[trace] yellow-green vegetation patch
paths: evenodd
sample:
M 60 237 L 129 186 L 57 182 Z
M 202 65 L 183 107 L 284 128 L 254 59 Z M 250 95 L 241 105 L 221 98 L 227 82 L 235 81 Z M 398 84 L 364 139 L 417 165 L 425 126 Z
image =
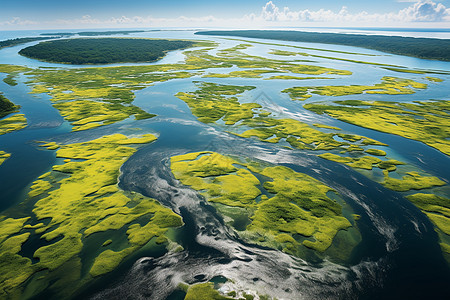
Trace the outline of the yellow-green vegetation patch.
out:
M 365 152 L 372 155 L 381 156 L 386 156 L 386 152 L 382 150 L 378 149 L 366 149 Z
M 12 251 L 1 252 L 0 264 L 2 268 L 2 283 L 0 294 L 2 298 L 13 294 L 20 298 L 23 283 L 33 274 L 44 269 L 49 270 L 48 276 L 44 275 L 41 279 L 43 284 L 50 284 L 52 273 L 60 271 L 64 278 L 70 278 L 74 287 L 83 279 L 78 271 L 81 267 L 80 253 L 95 233 L 114 230 L 125 229 L 127 242 L 118 249 L 100 249 L 91 265 L 87 265 L 90 276 L 98 276 L 111 271 L 129 255 L 138 250 L 154 237 L 158 237 L 161 242 L 166 240 L 165 234 L 169 227 L 177 227 L 183 224 L 180 216 L 160 204 L 156 200 L 145 197 L 137 193 L 128 193 L 119 189 L 117 185 L 120 167 L 136 150 L 137 145 L 157 139 L 152 135 L 145 135 L 140 138 L 128 138 L 120 133 L 77 144 L 60 145 L 57 157 L 69 159 L 66 163 L 54 166 L 52 172 L 35 181 L 31 187 L 30 197 L 38 199 L 30 214 L 35 216 L 34 220 L 27 224 L 28 219 L 2 219 L 0 229 L 0 249 L 7 247 Z M 32 262 L 30 258 L 19 255 L 20 248 L 30 234 L 37 235 L 48 242 L 36 250 L 33 255 L 39 262 Z M 62 172 L 66 176 L 52 176 Z M 19 232 L 19 236 L 8 237 Z
M 444 80 L 440 78 L 432 77 L 427 76 L 427 77 L 424 78 L 431 82 L 440 83 L 438 82 L 443 82 Z
M 450 73 L 450 72 L 441 70 L 435 70 L 437 71 L 432 70 L 416 69 L 408 69 L 404 67 L 393 66 L 389 67 L 388 65 L 383 65 L 388 67 L 381 67 L 384 69 L 391 71 L 403 73 L 422 74 L 432 74 L 449 75 Z
M 416 172 L 407 172 L 405 176 L 400 179 L 392 178 L 389 175 L 387 170 L 383 171 L 384 177 L 383 185 L 388 188 L 397 191 L 408 191 L 414 189 L 414 190 L 425 189 L 437 186 L 442 186 L 446 184 L 445 182 L 434 176 L 423 176 Z
M 425 213 L 437 228 L 437 232 L 439 233 L 441 242 L 440 243 L 442 250 L 446 255 L 445 256 L 450 264 L 450 246 L 447 241 L 450 234 L 450 199 L 432 194 L 417 193 L 419 194 L 408 195 L 410 196 L 405 197 Z M 448 238 L 443 239 L 441 235 L 444 235 Z
M 302 77 L 287 75 L 275 75 L 277 76 L 272 76 L 268 78 L 264 79 L 265 80 L 273 80 L 277 79 L 282 80 L 307 80 L 326 79 L 335 79 L 331 77 Z
M 73 127 L 72 130 L 77 131 L 86 130 L 105 125 L 112 124 L 125 119 L 134 114 L 136 120 L 155 116 L 145 112 L 141 109 L 135 106 L 126 106 L 119 104 L 110 103 L 85 100 L 75 100 L 73 101 L 55 103 L 53 106 L 58 109 L 63 117 L 72 123 Z
M 324 153 L 317 156 L 329 160 L 345 164 L 351 167 L 356 168 L 362 169 L 371 170 L 375 167 L 389 171 L 395 171 L 397 165 L 403 165 L 404 163 L 393 159 L 389 160 L 382 160 L 379 158 L 371 156 L 362 156 L 358 157 L 340 156 L 335 154 L 329 153 Z
M 280 71 L 272 70 L 261 70 L 257 69 L 255 70 L 254 70 L 233 71 L 229 73 L 219 73 L 207 74 L 202 77 L 211 78 L 239 78 L 237 77 L 244 78 L 261 78 L 263 74 L 270 73 L 276 73 Z
M 228 125 L 232 125 L 244 119 L 252 118 L 257 112 L 253 110 L 256 109 L 261 108 L 261 105 L 254 103 L 239 104 L 238 98 L 232 96 L 254 89 L 256 87 L 248 86 L 221 85 L 212 83 L 202 82 L 197 84 L 200 88 L 194 92 L 188 93 L 180 92 L 176 94 L 177 97 L 187 103 L 191 109 L 192 113 L 197 117 L 199 121 L 206 123 L 212 123 L 222 119 Z
M 245 228 L 237 231 L 247 240 L 275 248 L 281 247 L 282 250 L 297 256 L 301 256 L 303 246 L 320 252 L 325 251 L 332 243 L 334 236 L 341 230 L 351 227 L 351 223 L 342 214 L 342 206 L 328 197 L 327 193 L 334 190 L 309 176 L 296 172 L 289 168 L 280 166 L 274 167 L 262 167 L 256 164 L 243 163 L 227 156 L 212 152 L 197 152 L 171 157 L 171 169 L 175 177 L 183 183 L 198 191 L 209 201 L 216 204 L 218 210 L 230 218 L 236 217 L 231 210 L 223 208 L 217 204 L 233 207 L 246 208 L 240 212 L 247 215 L 250 224 Z M 303 241 L 294 239 L 298 235 L 302 235 Z
M 187 289 L 187 293 L 184 299 L 185 300 L 231 300 L 235 298 L 232 298 L 226 297 L 222 295 L 216 290 L 214 288 L 214 284 L 211 282 L 206 282 L 208 283 L 203 283 L 192 285 Z
M 427 84 L 417 82 L 413 80 L 386 76 L 382 78 L 382 83 L 374 84 L 373 86 L 361 85 L 335 86 L 325 86 L 303 87 L 294 87 L 283 90 L 284 93 L 288 93 L 293 100 L 305 100 L 315 94 L 325 96 L 338 96 L 362 94 L 364 93 L 369 94 L 383 94 L 390 95 L 411 94 L 415 93 L 415 89 L 423 89 L 427 88 Z
M 281 50 L 275 49 L 273 49 L 268 53 L 274 55 L 286 56 L 290 56 L 305 55 L 307 56 L 307 54 L 303 53 L 288 51 Z
M 223 120 L 226 125 L 233 125 L 239 122 L 239 124 L 250 128 L 237 136 L 246 138 L 255 137 L 265 142 L 277 143 L 283 140 L 287 142 L 293 147 L 300 149 L 321 150 L 329 150 L 341 147 L 341 151 L 364 151 L 360 146 L 371 145 L 386 145 L 371 139 L 365 137 L 348 134 L 340 136 L 351 142 L 360 141 L 359 146 L 344 142 L 336 141 L 334 137 L 337 133 L 325 133 L 315 128 L 321 128 L 316 124 L 312 126 L 300 121 L 291 119 L 277 119 L 270 117 L 271 113 L 261 109 L 261 105 L 254 103 L 240 103 L 237 97 L 244 92 L 255 88 L 251 86 L 245 86 L 223 85 L 213 83 L 201 82 L 197 82 L 199 89 L 193 92 L 179 92 L 176 96 L 188 104 L 193 114 L 200 121 L 204 123 L 211 123 Z M 336 127 L 322 126 L 322 128 L 341 130 Z
M 340 105 L 316 104 L 307 104 L 303 107 L 319 114 L 325 113 L 332 117 L 355 125 L 396 135 L 422 142 L 430 146 L 435 148 L 445 154 L 450 155 L 450 101 L 446 100 L 436 101 L 423 101 L 411 103 L 401 103 L 374 101 L 376 102 L 354 100 L 350 101 L 334 102 Z
M 17 76 L 21 73 L 31 70 L 30 68 L 25 67 L 17 65 L 14 65 L 0 64 L 0 73 L 5 73 L 9 74 L 2 80 L 6 83 L 11 86 L 16 86 L 17 84 L 16 80 L 15 80 Z
M 11 156 L 9 153 L 5 152 L 0 150 L 0 165 L 7 159 Z
M 11 116 L 10 116 L 1 120 L 0 121 L 0 135 L 1 135 L 18 130 L 25 128 L 27 125 L 27 121 L 24 114 L 16 114 Z

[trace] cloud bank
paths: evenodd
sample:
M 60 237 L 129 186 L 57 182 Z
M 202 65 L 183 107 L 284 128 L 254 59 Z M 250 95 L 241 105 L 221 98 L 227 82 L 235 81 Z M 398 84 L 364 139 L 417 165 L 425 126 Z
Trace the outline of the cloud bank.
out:
M 326 22 L 359 23 L 363 22 L 384 23 L 432 22 L 443 22 L 450 21 L 450 10 L 440 3 L 436 3 L 429 0 L 422 0 L 396 13 L 376 14 L 371 14 L 365 11 L 359 12 L 353 14 L 349 12 L 347 7 L 342 7 L 340 11 L 336 12 L 329 10 L 322 9 L 315 11 L 311 11 L 308 9 L 296 11 L 292 11 L 287 7 L 281 9 L 275 5 L 272 1 L 267 2 L 263 8 L 261 14 L 258 16 L 254 14 L 249 17 L 253 19 L 274 22 Z
M 328 9 L 310 10 L 306 8 L 302 10 L 292 10 L 288 7 L 278 7 L 273 1 L 269 1 L 262 7 L 260 11 L 232 19 L 218 18 L 214 16 L 189 17 L 181 16 L 174 18 L 159 18 L 151 16 L 122 16 L 100 19 L 87 15 L 74 19 L 62 19 L 43 21 L 23 20 L 17 17 L 9 20 L 0 21 L 0 27 L 5 29 L 12 28 L 18 29 L 33 28 L 96 28 L 155 27 L 233 27 L 248 28 L 282 26 L 381 26 L 409 26 L 413 23 L 415 27 L 439 26 L 450 27 L 450 9 L 441 3 L 437 3 L 430 0 L 421 0 L 413 2 L 415 0 L 396 0 L 404 2 L 411 2 L 408 7 L 398 11 L 381 14 L 371 13 L 365 11 L 351 12 L 344 6 L 338 11 L 333 11 Z

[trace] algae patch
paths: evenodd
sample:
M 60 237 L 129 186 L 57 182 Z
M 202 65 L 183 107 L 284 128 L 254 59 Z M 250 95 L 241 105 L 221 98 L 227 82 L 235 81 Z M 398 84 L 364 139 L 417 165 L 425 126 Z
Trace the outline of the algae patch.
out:
M 319 114 L 327 114 L 332 117 L 351 124 L 400 136 L 421 142 L 438 150 L 447 155 L 450 155 L 450 120 L 449 116 L 450 106 L 450 101 L 446 100 L 436 101 L 418 101 L 411 103 L 402 103 L 374 101 L 375 102 L 353 100 L 352 102 L 346 101 L 335 102 L 334 105 L 322 104 L 305 104 L 304 108 Z
M 217 209 L 226 216 L 231 219 L 236 216 L 237 211 L 246 214 L 251 222 L 243 231 L 238 230 L 240 236 L 249 241 L 284 251 L 297 256 L 304 256 L 305 247 L 321 252 L 327 250 L 331 245 L 334 237 L 340 230 L 344 230 L 352 226 L 349 220 L 342 216 L 342 207 L 334 200 L 330 199 L 327 195 L 332 189 L 306 174 L 298 173 L 287 167 L 277 166 L 262 167 L 253 163 L 243 163 L 232 158 L 213 152 L 197 152 L 171 157 L 171 169 L 175 177 L 183 183 L 198 191 L 210 202 L 215 204 Z M 304 237 L 299 240 L 298 236 Z
M 48 269 L 48 275 L 41 278 L 41 287 L 51 288 L 52 274 L 63 273 L 62 280 L 72 280 L 71 285 L 64 288 L 66 293 L 73 291 L 92 276 L 98 276 L 111 271 L 121 263 L 125 258 L 145 245 L 154 237 L 158 237 L 158 241 L 163 242 L 167 239 L 165 234 L 169 227 L 178 227 L 183 225 L 181 217 L 155 200 L 136 193 L 122 191 L 117 185 L 120 167 L 136 150 L 137 145 L 153 141 L 157 138 L 150 134 L 140 137 L 128 138 L 120 133 L 85 142 L 58 146 L 57 157 L 69 159 L 63 165 L 55 165 L 52 172 L 45 174 L 33 183 L 29 196 L 36 201 L 30 214 L 33 218 L 16 219 L 3 217 L 0 233 L 0 249 L 13 249 L 1 252 L 0 263 L 2 267 L 2 282 L 0 292 L 1 297 L 8 295 L 20 295 L 25 281 L 37 272 Z M 92 261 L 81 259 L 80 255 L 86 244 L 93 243 L 94 234 L 112 230 L 111 236 L 125 235 L 126 242 L 119 247 L 103 249 L 99 248 Z M 29 257 L 20 255 L 21 246 L 30 235 L 37 236 L 46 243 L 34 251 L 34 261 Z M 79 273 L 82 267 L 88 269 L 90 275 Z M 108 245 L 106 237 L 101 243 Z M 49 147 L 56 146 L 50 143 Z M 85 262 L 91 265 L 84 266 Z M 61 292 L 55 289 L 56 294 Z

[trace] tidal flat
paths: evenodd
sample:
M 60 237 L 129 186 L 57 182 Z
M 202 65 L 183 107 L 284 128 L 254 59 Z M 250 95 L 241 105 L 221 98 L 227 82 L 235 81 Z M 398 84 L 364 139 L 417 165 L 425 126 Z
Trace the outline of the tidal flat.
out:
M 30 64 L 0 64 L 0 91 L 10 103 L 8 113 L 0 118 L 0 175 L 33 167 L 37 177 L 20 183 L 16 198 L 1 212 L 0 223 L 0 297 L 8 299 L 83 299 L 120 296 L 127 285 L 126 296 L 169 299 L 174 292 L 181 299 L 287 299 L 331 297 L 337 292 L 354 298 L 362 295 L 352 284 L 356 280 L 363 290 L 372 288 L 366 282 L 377 282 L 376 290 L 390 292 L 387 282 L 403 284 L 396 274 L 408 273 L 419 280 L 410 284 L 420 289 L 425 278 L 434 282 L 439 295 L 441 280 L 446 278 L 450 259 L 449 208 L 449 179 L 444 170 L 448 159 L 448 72 L 444 63 L 441 67 L 399 58 L 398 62 L 382 53 L 357 48 L 202 37 L 200 41 L 190 32 L 135 33 L 160 38 L 190 40 L 190 48 L 168 52 L 159 62 L 93 66 L 38 62 L 22 57 L 17 58 Z M 21 165 L 22 158 L 30 154 L 38 162 L 43 154 L 54 157 L 45 166 Z M 413 271 L 411 262 L 426 262 Z M 371 278 L 383 270 L 384 278 Z M 35 149 L 38 154 L 25 151 L 26 147 Z M 273 281 L 274 273 L 284 280 Z M 0 187 L 6 191 L 10 188 L 6 183 Z M 384 265 L 389 260 L 399 264 Z M 148 287 L 144 292 L 135 286 Z

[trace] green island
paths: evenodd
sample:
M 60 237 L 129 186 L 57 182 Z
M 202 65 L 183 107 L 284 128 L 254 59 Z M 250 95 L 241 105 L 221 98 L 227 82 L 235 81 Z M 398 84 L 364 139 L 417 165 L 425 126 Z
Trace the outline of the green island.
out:
M 128 35 L 134 33 L 141 33 L 146 31 L 144 30 L 121 30 L 117 31 L 97 31 L 77 32 L 67 32 L 47 33 L 42 33 L 39 35 L 44 36 L 72 36 L 76 35 L 83 36 L 98 36 L 119 35 Z
M 137 62 L 150 62 L 155 61 L 161 58 L 169 51 L 187 48 L 192 46 L 193 42 L 189 41 L 135 38 L 100 38 L 88 39 L 79 38 L 75 39 L 66 39 L 44 42 L 20 50 L 19 54 L 27 57 L 51 62 L 75 64 L 103 64 L 114 63 Z
M 193 189 L 198 191 L 223 214 L 226 222 L 235 229 L 245 239 L 251 242 L 281 250 L 296 256 L 303 257 L 307 256 L 305 249 L 311 249 L 321 253 L 326 251 L 332 244 L 334 238 L 339 231 L 348 229 L 352 227 L 353 219 L 349 220 L 342 215 L 342 205 L 328 197 L 328 193 L 336 191 L 307 175 L 296 172 L 289 168 L 281 166 L 262 166 L 256 163 L 244 163 L 227 156 L 212 152 L 197 152 L 171 157 L 171 169 L 176 179 Z M 351 244 L 346 250 L 347 255 L 355 244 Z
M 417 193 L 405 197 L 409 200 L 425 213 L 427 216 L 436 227 L 440 238 L 440 245 L 445 257 L 448 262 L 450 262 L 450 242 L 448 242 L 448 238 L 450 235 L 450 199 L 432 194 Z M 443 241 L 446 240 L 447 242 Z
M 221 295 L 218 291 L 214 289 L 214 284 L 210 282 L 205 282 L 207 283 L 203 283 L 192 285 L 187 287 L 186 295 L 184 299 L 185 300 L 231 300 L 236 298 L 232 298 Z
M 20 107 L 16 105 L 9 100 L 0 93 L 0 118 L 4 118 L 0 120 L 0 135 L 1 135 L 18 130 L 25 128 L 27 125 L 27 121 L 24 114 L 15 114 L 8 117 L 7 116 L 13 113 L 16 113 Z M 1 72 L 1 65 L 0 70 Z
M 32 70 L 26 67 L 15 65 L 0 64 L 0 73 L 5 73 L 8 75 L 2 80 L 6 83 L 11 86 L 16 86 L 17 84 L 16 80 L 15 80 L 18 75 L 26 71 Z
M 450 61 L 450 40 L 433 38 L 418 38 L 394 36 L 369 35 L 349 34 L 308 32 L 275 30 L 236 30 L 232 31 L 204 31 L 196 32 L 196 34 L 201 35 L 230 36 L 265 39 L 290 41 L 301 42 L 329 44 L 352 46 L 377 50 L 395 54 L 410 56 L 427 59 L 433 59 L 446 61 Z
M 438 150 L 447 155 L 450 155 L 450 142 L 448 138 L 450 135 L 450 120 L 449 116 L 450 106 L 450 101 L 445 100 L 435 101 L 415 101 L 412 103 L 404 103 L 377 101 L 366 101 L 352 100 L 350 101 L 337 101 L 332 104 L 305 104 L 304 108 L 319 114 L 326 114 L 339 120 L 359 126 L 379 131 L 397 135 L 421 142 Z
M 30 212 L 19 212 L 19 216 L 28 215 L 28 217 L 20 217 L 5 215 L 0 216 L 0 266 L 2 270 L 0 277 L 0 298 L 9 297 L 19 298 L 34 294 L 48 288 L 61 298 L 67 298 L 79 288 L 96 277 L 114 270 L 125 259 L 149 243 L 164 244 L 169 240 L 165 235 L 169 228 L 183 226 L 182 218 L 155 200 L 143 196 L 134 192 L 125 192 L 118 187 L 119 168 L 136 150 L 139 145 L 150 143 L 156 139 L 155 135 L 145 134 L 139 137 L 127 137 L 118 133 L 85 142 L 65 145 L 59 145 L 53 142 L 41 145 L 52 149 L 59 148 L 56 153 L 58 157 L 65 159 L 63 164 L 53 166 L 53 170 L 40 176 L 30 188 L 28 204 L 22 210 L 32 209 Z M 28 240 L 36 238 L 41 241 L 36 246 L 28 245 L 33 251 L 22 252 L 22 247 Z M 92 253 L 81 255 L 84 248 L 94 246 L 97 250 Z M 107 236 L 101 232 L 110 232 Z
M 15 114 L 13 115 L 5 118 L 1 120 L 0 121 L 0 135 L 1 135 L 18 130 L 25 128 L 27 125 L 27 121 L 24 114 Z
M 416 92 L 413 89 L 427 89 L 427 84 L 417 82 L 413 80 L 386 76 L 381 79 L 383 82 L 372 85 L 373 86 L 359 85 L 337 86 L 326 86 L 304 87 L 294 87 L 283 90 L 284 93 L 288 93 L 293 100 L 305 100 L 313 96 L 310 94 L 315 94 L 323 96 L 335 96 L 354 95 L 366 93 L 367 94 L 378 94 L 393 95 L 412 94 Z
M 31 37 L 19 38 L 11 39 L 0 41 L 0 49 L 8 47 L 10 47 L 22 44 L 38 41 L 47 40 L 53 38 L 58 38 L 58 36 L 56 36 L 50 35 L 52 36 L 42 37 Z
M 0 118 L 2 118 L 10 114 L 11 113 L 17 112 L 20 107 L 16 105 L 13 103 L 8 99 L 0 92 Z

